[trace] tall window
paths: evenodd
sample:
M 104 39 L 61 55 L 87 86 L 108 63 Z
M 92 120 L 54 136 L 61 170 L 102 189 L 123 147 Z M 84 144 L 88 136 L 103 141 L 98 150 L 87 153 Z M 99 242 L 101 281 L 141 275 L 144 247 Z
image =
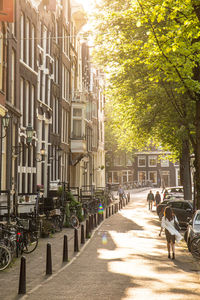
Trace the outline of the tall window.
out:
M 68 101 L 69 101 L 69 72 L 66 67 L 67 66 L 63 65 L 62 70 L 62 98 Z
M 148 157 L 149 163 L 149 167 L 156 167 L 157 165 L 157 156 L 156 155 L 152 155 Z
M 53 110 L 52 119 L 53 133 L 58 134 L 58 118 L 59 120 L 58 111 L 58 100 L 54 95 L 53 100 Z
M 155 171 L 149 171 L 148 178 L 153 184 L 157 184 L 157 172 Z
M 68 113 L 64 108 L 62 111 L 62 142 L 64 143 L 68 143 Z
M 79 138 L 83 136 L 83 116 L 82 118 L 83 113 L 82 108 L 73 108 L 73 134 L 72 134 L 74 138 Z
M 70 43 L 69 38 L 70 40 L 69 34 L 66 29 L 67 28 L 63 27 L 63 51 L 66 55 L 67 56 L 69 57 L 69 45 Z
M 32 26 L 32 32 L 31 47 L 31 66 L 34 70 L 35 53 L 35 28 L 33 24 Z
M 11 73 L 11 96 L 10 100 L 11 98 L 11 102 L 14 106 L 15 102 L 15 83 L 16 73 L 15 75 L 16 71 L 15 73 L 16 67 L 16 54 L 14 50 L 12 48 L 12 58 Z
M 144 171 L 139 171 L 138 174 L 138 181 L 141 182 L 145 181 L 146 179 L 146 172 Z
M 138 167 L 145 167 L 146 165 L 146 156 L 138 156 Z
M 58 83 L 58 79 L 59 69 L 59 61 L 57 57 L 56 57 L 54 61 L 54 79 L 55 83 L 59 84 Z
M 30 62 L 30 60 L 29 62 L 30 54 L 30 47 L 29 47 L 31 32 L 31 24 L 29 19 L 27 19 L 26 22 L 26 44 L 25 42 L 26 46 L 26 62 L 28 66 Z
M 21 31 L 20 29 L 21 33 L 21 58 L 24 62 L 24 40 L 25 36 L 24 31 L 25 20 L 23 12 L 21 15 Z
M 27 127 L 30 121 L 30 86 L 29 82 L 26 81 L 26 98 L 24 100 L 26 99 L 26 125 Z

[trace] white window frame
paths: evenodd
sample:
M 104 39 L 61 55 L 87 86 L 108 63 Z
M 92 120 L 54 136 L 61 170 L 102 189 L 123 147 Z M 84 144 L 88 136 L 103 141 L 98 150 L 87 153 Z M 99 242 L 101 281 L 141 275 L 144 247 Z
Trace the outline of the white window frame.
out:
M 14 49 L 12 49 L 12 56 L 11 60 L 12 58 L 11 74 L 11 101 L 12 105 L 14 105 L 15 99 L 15 83 L 16 77 L 15 73 L 16 63 L 16 54 Z
M 146 156 L 140 156 L 142 155 L 138 156 L 138 165 L 139 169 L 141 167 L 146 167 Z M 140 165 L 139 161 L 140 163 L 140 159 L 143 160 L 145 160 L 145 163 L 142 165 Z
M 151 167 L 157 167 L 157 156 L 155 155 L 149 155 L 148 158 L 148 166 Z M 151 159 L 155 159 L 156 160 L 156 164 L 152 165 L 151 166 L 150 161 Z
M 82 121 L 81 122 L 81 137 L 83 137 L 84 133 L 84 122 L 83 115 L 84 111 L 82 107 L 76 107 L 78 106 L 74 107 L 73 106 L 72 119 L 72 123 L 71 125 L 72 129 L 72 133 L 74 133 L 74 125 L 73 121 L 76 120 Z M 82 113 L 81 116 L 74 116 L 74 110 L 76 109 L 80 109 Z
M 29 103 L 30 99 L 30 93 L 29 95 L 30 89 L 30 84 L 27 80 L 25 83 L 25 87 L 26 103 L 26 126 L 28 126 L 30 121 L 29 118 L 29 109 L 30 101 Z
M 145 174 L 145 178 L 144 181 L 148 180 L 147 179 L 147 176 L 146 171 L 140 170 L 142 171 L 138 171 L 138 182 L 142 182 L 140 180 L 140 173 L 144 173 Z
M 157 183 L 157 175 L 158 177 L 157 171 L 148 171 L 148 180 L 151 181 L 150 176 L 151 173 L 155 173 L 156 175 L 156 182 L 151 182 L 156 185 Z
M 24 60 L 24 22 L 25 20 L 24 13 L 21 13 L 21 51 L 20 55 L 23 62 Z
M 32 26 L 32 37 L 31 44 L 32 50 L 31 65 L 32 69 L 34 69 L 35 54 L 35 28 L 33 24 Z

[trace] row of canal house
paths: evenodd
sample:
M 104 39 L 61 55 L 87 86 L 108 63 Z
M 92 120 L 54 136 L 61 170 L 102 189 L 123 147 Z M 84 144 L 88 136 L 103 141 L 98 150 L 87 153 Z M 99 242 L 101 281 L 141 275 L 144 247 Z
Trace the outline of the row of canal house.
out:
M 107 151 L 106 156 L 106 181 L 107 185 L 117 189 L 119 185 L 121 185 L 128 189 L 137 187 L 146 186 L 157 188 L 171 186 L 176 186 L 180 185 L 180 170 L 178 162 L 173 162 L 169 160 L 170 152 L 164 151 L 161 149 L 151 149 L 149 150 L 131 153 L 127 153 L 124 151 Z
M 3 207 L 8 205 L 15 211 L 18 201 L 34 201 L 38 189 L 43 189 L 44 197 L 48 197 L 52 184 L 56 182 L 64 182 L 72 187 L 94 186 L 99 187 L 105 187 L 104 167 L 105 163 L 104 142 L 104 117 L 103 74 L 91 64 L 90 49 L 86 42 L 82 41 L 80 31 L 82 27 L 86 22 L 84 12 L 81 6 L 74 1 L 66 0 L 22 0 L 16 1 L 10 0 L 4 1 L 0 10 L 0 21 L 2 11 L 7 9 L 7 5 L 13 5 L 13 22 L 0 22 L 1 29 L 0 48 L 0 94 L 1 140 L 0 159 L 1 163 L 0 174 L 0 188 L 1 192 L 0 199 L 1 209 L 0 214 L 4 213 Z M 8 127 L 2 124 L 9 117 Z

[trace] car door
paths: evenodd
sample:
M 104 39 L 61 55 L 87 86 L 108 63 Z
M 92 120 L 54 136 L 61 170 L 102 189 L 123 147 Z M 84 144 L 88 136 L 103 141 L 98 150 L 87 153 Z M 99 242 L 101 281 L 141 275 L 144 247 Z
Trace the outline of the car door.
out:
M 183 203 L 179 201 L 173 201 L 175 202 L 171 202 L 170 205 L 179 222 L 182 222 L 184 220 L 183 213 Z
M 191 219 L 193 214 L 192 206 L 188 203 L 186 202 L 184 203 L 183 204 L 183 211 L 184 209 L 183 214 L 183 222 L 187 223 L 189 218 Z

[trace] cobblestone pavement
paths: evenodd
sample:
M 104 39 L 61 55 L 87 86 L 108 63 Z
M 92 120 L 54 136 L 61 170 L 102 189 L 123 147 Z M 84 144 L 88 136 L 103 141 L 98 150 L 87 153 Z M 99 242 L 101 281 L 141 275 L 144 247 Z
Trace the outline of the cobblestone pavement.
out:
M 158 237 L 159 227 L 159 221 L 155 212 L 151 212 L 147 211 L 146 198 L 147 191 L 131 194 L 131 202 L 122 210 L 107 219 L 93 232 L 92 237 L 81 249 L 77 256 L 74 256 L 73 249 L 73 230 L 69 229 L 65 229 L 63 233 L 55 234 L 51 239 L 41 239 L 38 249 L 33 253 L 26 256 L 27 260 L 27 294 L 21 297 L 17 295 L 19 275 L 19 260 L 16 261 L 13 266 L 5 271 L 0 273 L 0 299 L 4 300 L 19 299 L 56 299 L 60 300 L 65 299 L 110 300 L 127 299 L 161 299 L 200 299 L 199 276 L 200 267 L 198 262 L 188 252 L 183 241 L 176 247 L 176 257 L 175 261 L 169 260 L 167 256 L 165 237 Z M 53 275 L 48 277 L 45 274 L 45 267 L 46 245 L 47 241 L 52 244 L 53 264 Z M 62 247 L 64 234 L 68 234 L 69 244 L 69 252 L 70 262 L 67 264 L 62 264 Z

